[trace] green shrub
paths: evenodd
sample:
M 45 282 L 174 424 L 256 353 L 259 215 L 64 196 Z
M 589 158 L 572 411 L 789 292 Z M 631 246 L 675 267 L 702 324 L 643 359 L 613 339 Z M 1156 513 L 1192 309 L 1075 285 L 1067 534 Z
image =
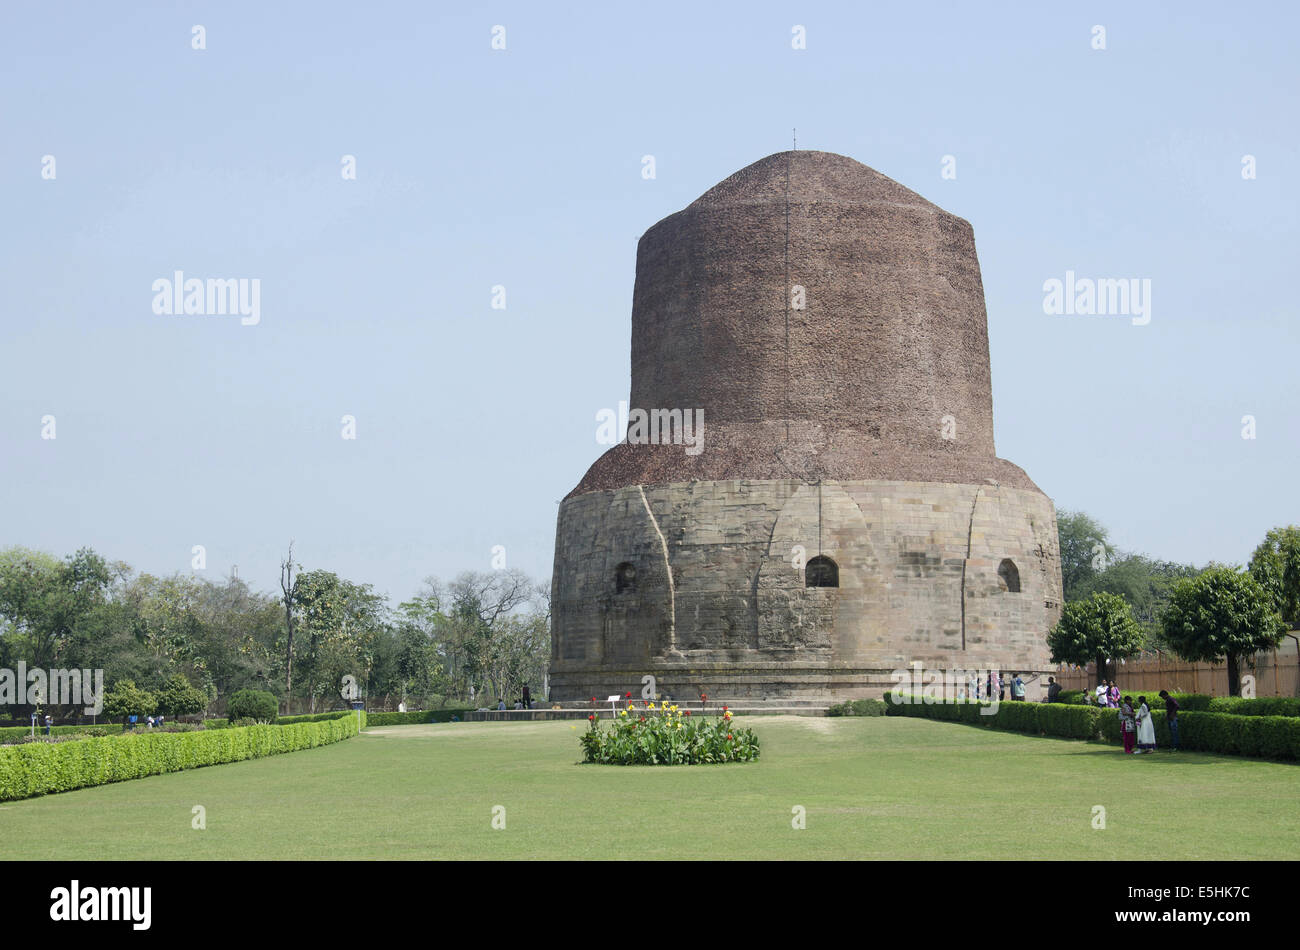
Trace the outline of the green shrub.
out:
M 826 715 L 831 717 L 850 716 L 885 716 L 887 709 L 887 702 L 877 699 L 859 699 L 832 705 L 827 709 Z
M 200 689 L 192 685 L 184 675 L 179 673 L 171 676 L 163 687 L 157 694 L 157 710 L 170 718 L 203 712 L 208 703 L 208 696 Z
M 143 718 L 154 713 L 157 707 L 157 698 L 155 694 L 140 688 L 131 680 L 119 680 L 107 691 L 103 701 L 103 711 L 105 716 L 112 720 L 124 720 L 133 715 Z
M 1291 717 L 1300 716 L 1300 698 L 1290 697 L 1262 697 L 1254 698 L 1230 697 L 1210 697 L 1206 711 L 1247 716 L 1274 716 Z
M 230 696 L 227 709 L 227 718 L 232 721 L 246 718 L 265 723 L 272 723 L 276 721 L 278 710 L 278 700 L 272 693 L 251 689 L 240 689 Z
M 1261 697 L 1248 699 L 1240 697 L 1217 697 L 1206 694 L 1170 693 L 1178 703 L 1181 712 L 1196 712 L 1203 711 L 1246 716 L 1300 716 L 1300 697 Z M 1140 696 L 1145 695 L 1151 709 L 1163 708 L 1163 701 L 1158 695 L 1158 690 L 1150 693 L 1130 690 L 1124 695 L 1131 695 L 1135 703 Z M 1060 695 L 1060 703 L 1083 704 L 1083 691 L 1063 691 Z
M 261 724 L 246 727 L 173 733 L 144 732 L 58 743 L 39 742 L 0 749 L 0 802 L 171 772 L 311 748 L 349 738 L 359 732 L 355 715 L 346 715 L 332 720 L 279 726 Z M 363 712 L 360 726 L 366 725 Z
M 78 733 L 92 733 L 96 730 L 101 730 L 105 734 L 122 732 L 123 728 L 122 723 L 100 723 L 96 726 L 84 725 L 74 725 L 52 726 L 51 735 L 60 735 Z M 28 726 L 6 727 L 0 728 L 0 746 L 30 734 L 32 729 Z M 38 735 L 45 733 L 42 725 L 36 729 Z
M 1099 739 L 1112 744 L 1123 744 L 1118 710 L 1080 705 L 1001 702 L 995 715 L 980 715 L 981 702 L 924 703 L 920 697 L 904 697 L 914 701 L 890 705 L 886 714 L 971 723 L 991 728 L 1081 739 Z M 1196 711 L 1179 711 L 1180 749 L 1279 759 L 1300 759 L 1300 717 Z M 1164 708 L 1150 709 L 1157 748 L 1170 748 L 1171 738 Z
M 1074 706 L 1058 703 L 1039 705 L 1037 722 L 1042 732 L 1048 735 L 1079 739 L 1096 739 L 1099 733 L 1098 719 L 1105 713 L 1096 707 Z

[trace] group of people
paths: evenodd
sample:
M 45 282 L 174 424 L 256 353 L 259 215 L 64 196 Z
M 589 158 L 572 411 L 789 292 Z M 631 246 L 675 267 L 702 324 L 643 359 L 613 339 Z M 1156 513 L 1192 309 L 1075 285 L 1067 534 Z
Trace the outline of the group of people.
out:
M 523 684 L 520 698 L 515 701 L 513 709 L 518 710 L 525 710 L 533 708 L 529 685 Z M 507 707 L 504 699 L 499 699 L 496 709 L 503 712 Z
M 1156 748 L 1154 726 L 1145 696 L 1139 696 L 1135 705 L 1132 696 L 1122 695 L 1114 680 L 1098 683 L 1094 690 L 1085 690 L 1084 697 L 1086 704 L 1118 710 L 1125 753 L 1134 754 L 1154 752 Z M 1158 695 L 1165 702 L 1166 720 L 1171 734 L 1171 750 L 1178 751 L 1179 743 L 1177 714 L 1179 706 L 1166 690 L 1161 690 Z
M 1125 754 L 1155 753 L 1156 749 L 1155 729 L 1150 709 L 1144 696 L 1139 696 L 1135 707 L 1131 696 L 1123 696 L 1118 709 Z M 1177 751 L 1179 746 L 1179 736 L 1177 714 L 1180 705 L 1164 689 L 1158 695 L 1165 702 L 1166 719 L 1170 732 L 1172 751 Z
M 1000 700 L 1005 700 L 1009 688 L 1011 695 L 1011 700 L 1023 702 L 1026 698 L 1026 683 L 1018 672 L 1014 677 L 1004 678 L 996 671 L 991 671 L 983 681 L 973 673 L 967 681 L 965 698 L 985 700 L 991 700 L 995 695 Z

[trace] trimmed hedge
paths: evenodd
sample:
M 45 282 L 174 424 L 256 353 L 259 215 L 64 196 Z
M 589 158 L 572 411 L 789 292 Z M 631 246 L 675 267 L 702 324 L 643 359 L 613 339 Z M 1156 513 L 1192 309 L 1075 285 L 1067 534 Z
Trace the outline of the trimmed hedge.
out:
M 287 725 L 334 720 L 346 716 L 355 716 L 355 710 L 334 710 L 323 713 L 278 717 L 271 725 Z M 203 727 L 209 729 L 220 729 L 231 728 L 230 722 L 228 718 L 203 719 Z
M 1015 702 L 1000 702 L 997 714 L 981 715 L 979 710 L 988 704 L 969 701 L 926 704 L 917 697 L 907 697 L 914 701 L 900 704 L 889 703 L 886 715 L 915 717 L 961 722 L 997 729 L 1078 739 L 1100 740 L 1114 744 L 1122 744 L 1118 711 L 1093 706 Z M 1197 711 L 1179 711 L 1180 749 L 1279 759 L 1300 759 L 1300 718 L 1289 716 L 1248 715 Z M 1151 714 L 1158 748 L 1169 748 L 1171 739 L 1164 709 L 1153 709 Z
M 123 732 L 123 727 L 122 723 L 105 722 L 97 724 L 71 725 L 52 726 L 51 735 L 61 735 L 82 732 L 92 729 L 100 729 L 112 732 Z M 31 734 L 31 726 L 5 727 L 0 728 L 0 743 Z M 37 736 L 44 735 L 44 725 L 38 725 L 36 731 Z M 147 723 L 137 727 L 147 731 Z
M 0 801 L 8 801 L 142 777 L 306 749 L 347 739 L 359 732 L 356 720 L 351 713 L 332 720 L 280 726 L 265 724 L 220 730 L 173 733 L 139 733 L 58 743 L 37 743 L 0 749 Z M 360 726 L 366 725 L 363 712 Z
M 862 699 L 831 705 L 827 710 L 826 715 L 832 717 L 867 716 L 883 716 L 887 714 L 887 703 L 878 699 Z
M 445 709 L 419 711 L 402 713 L 398 712 L 380 712 L 370 713 L 367 720 L 369 726 L 386 726 L 449 722 L 454 715 L 463 722 L 466 713 L 476 711 L 472 708 L 451 708 Z
M 1179 704 L 1181 713 L 1202 711 L 1245 716 L 1300 716 L 1300 697 L 1258 697 L 1249 699 L 1240 697 L 1219 697 L 1202 694 L 1170 693 Z M 1060 703 L 1083 704 L 1083 691 L 1062 691 L 1059 698 Z M 1149 694 L 1138 691 L 1128 691 L 1125 695 L 1132 695 L 1135 701 L 1141 695 L 1147 695 L 1148 705 L 1154 709 L 1158 705 L 1164 705 L 1157 693 Z

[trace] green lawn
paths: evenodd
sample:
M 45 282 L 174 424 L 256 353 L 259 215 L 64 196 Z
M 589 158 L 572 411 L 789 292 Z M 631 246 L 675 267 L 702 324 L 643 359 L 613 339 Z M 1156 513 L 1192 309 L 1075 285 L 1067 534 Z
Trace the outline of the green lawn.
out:
M 0 859 L 733 858 L 833 858 L 1294 859 L 1300 842 L 1300 766 L 1193 753 L 1129 757 L 1110 746 L 989 731 L 962 725 L 904 718 L 839 719 L 756 717 L 745 721 L 759 733 L 764 753 L 756 764 L 665 768 L 578 765 L 577 735 L 570 722 L 453 724 L 373 728 L 361 736 L 327 747 L 0 805 Z M 206 808 L 207 830 L 191 830 L 192 806 Z M 1107 829 L 1091 828 L 1092 806 L 1106 806 Z M 807 830 L 791 829 L 792 807 L 806 808 Z M 491 829 L 493 805 L 506 808 L 506 830 Z

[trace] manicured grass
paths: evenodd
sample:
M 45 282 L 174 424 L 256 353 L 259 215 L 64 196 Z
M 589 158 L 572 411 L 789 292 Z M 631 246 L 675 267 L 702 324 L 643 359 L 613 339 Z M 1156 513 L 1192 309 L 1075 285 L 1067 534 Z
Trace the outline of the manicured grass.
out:
M 836 719 L 750 717 L 763 745 L 758 763 L 667 768 L 579 765 L 577 734 L 569 722 L 444 724 L 372 728 L 358 738 L 326 747 L 0 805 L 0 859 L 717 858 L 874 858 L 1132 860 L 1294 858 L 1300 845 L 1300 766 L 1192 753 L 1125 756 L 1112 746 L 988 731 L 958 724 L 890 717 Z M 207 830 L 191 830 L 192 806 L 206 807 Z M 1107 829 L 1091 828 L 1093 805 L 1106 806 Z M 807 830 L 791 829 L 792 807 L 806 808 Z M 506 808 L 506 830 L 491 829 L 493 805 Z

